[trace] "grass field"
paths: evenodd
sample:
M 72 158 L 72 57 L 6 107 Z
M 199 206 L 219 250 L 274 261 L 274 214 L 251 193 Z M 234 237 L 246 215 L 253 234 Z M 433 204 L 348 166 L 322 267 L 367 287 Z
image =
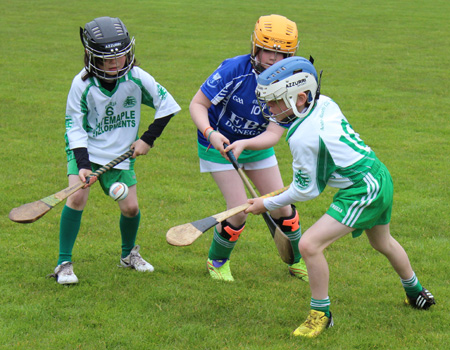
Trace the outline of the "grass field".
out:
M 394 0 L 389 2 L 348 0 L 300 1 L 172 1 L 50 1 L 0 1 L 2 78 L 0 86 L 0 194 L 0 349 L 447 349 L 450 342 L 449 223 L 450 107 L 448 69 L 450 52 L 448 18 L 450 2 L 437 0 L 431 3 Z M 290 333 L 304 320 L 309 309 L 309 285 L 289 277 L 261 217 L 249 217 L 246 231 L 232 254 L 233 285 L 211 281 L 204 267 L 213 232 L 208 231 L 190 247 L 178 248 L 167 245 L 164 235 L 170 227 L 209 216 L 225 209 L 225 202 L 210 176 L 199 173 L 196 151 L 196 129 L 189 116 L 188 104 L 201 84 L 223 59 L 249 52 L 251 32 L 259 16 L 273 13 L 283 14 L 298 24 L 301 41 L 298 55 L 314 57 L 317 70 L 323 69 L 322 93 L 335 99 L 354 127 L 392 172 L 396 191 L 391 230 L 408 253 L 421 283 L 434 293 L 438 304 L 428 313 L 410 309 L 402 304 L 404 293 L 399 280 L 385 258 L 370 248 L 365 235 L 358 239 L 343 238 L 325 251 L 330 265 L 330 294 L 336 326 L 314 340 L 291 338 Z M 10 209 L 57 192 L 67 186 L 64 146 L 64 118 L 66 98 L 72 79 L 82 68 L 82 50 L 78 28 L 97 16 L 120 16 L 136 39 L 138 59 L 143 67 L 171 92 L 183 109 L 169 125 L 148 156 L 137 158 L 138 191 L 142 216 L 138 242 L 143 256 L 156 267 L 153 274 L 142 274 L 117 268 L 120 253 L 119 212 L 116 204 L 96 186 L 91 193 L 74 251 L 74 266 L 81 283 L 66 288 L 45 277 L 53 271 L 57 260 L 59 221 L 63 203 L 34 224 L 20 225 L 7 220 Z M 304 230 L 326 211 L 334 191 L 327 188 L 321 197 L 298 206 Z M 285 183 L 291 182 L 291 155 L 283 140 L 276 148 Z M 153 119 L 153 111 L 144 108 L 144 128 Z

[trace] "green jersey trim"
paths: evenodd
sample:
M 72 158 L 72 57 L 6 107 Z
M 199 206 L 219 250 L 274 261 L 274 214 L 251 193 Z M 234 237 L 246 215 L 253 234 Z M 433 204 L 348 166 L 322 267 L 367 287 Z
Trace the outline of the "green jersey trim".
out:
M 315 105 L 305 117 L 301 119 L 297 119 L 292 125 L 289 129 L 286 136 L 286 140 L 287 142 L 292 135 L 303 122 L 304 121 L 310 116 L 315 109 L 317 105 L 317 102 L 315 102 Z
M 329 178 L 330 178 L 332 173 L 336 171 L 337 167 L 335 164 L 331 155 L 322 139 L 323 138 L 319 138 L 319 152 L 317 160 L 317 183 L 320 194 L 326 187 Z
M 375 165 L 380 162 L 372 150 L 369 154 L 350 166 L 345 168 L 340 168 L 336 169 L 336 173 L 337 173 L 343 177 L 350 179 L 354 184 L 360 181 L 373 169 Z
M 88 132 L 92 131 L 92 127 L 89 125 L 87 117 L 88 113 L 87 102 L 87 96 L 91 87 L 95 86 L 95 85 L 91 80 L 91 82 L 86 88 L 81 97 L 80 105 L 81 109 L 81 111 L 83 114 L 83 129 Z
M 142 94 L 142 104 L 146 105 L 154 109 L 155 109 L 154 102 L 153 104 L 153 99 L 151 95 L 146 88 L 145 88 L 140 79 L 134 78 L 131 74 L 131 70 L 128 74 L 129 80 L 133 81 L 135 83 L 140 87 Z

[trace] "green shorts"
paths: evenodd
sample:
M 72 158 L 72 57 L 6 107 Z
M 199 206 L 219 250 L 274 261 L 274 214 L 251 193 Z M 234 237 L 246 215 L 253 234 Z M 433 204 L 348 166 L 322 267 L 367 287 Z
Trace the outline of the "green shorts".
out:
M 109 195 L 109 189 L 111 185 L 115 182 L 123 182 L 129 187 L 133 185 L 137 184 L 136 175 L 134 169 L 126 170 L 122 170 L 113 168 L 101 175 L 98 179 L 103 190 L 106 195 Z M 79 173 L 78 167 L 75 159 L 71 159 L 67 164 L 67 175 L 78 175 Z M 91 163 L 91 167 L 94 172 L 102 166 L 98 164 Z
M 327 212 L 331 216 L 338 221 L 345 225 L 355 229 L 352 233 L 353 238 L 360 236 L 364 230 L 369 229 L 377 225 L 384 225 L 390 223 L 393 201 L 393 184 L 391 176 L 384 164 L 377 160 L 377 162 L 371 170 L 362 180 L 350 187 L 345 189 L 340 189 L 333 198 L 333 202 Z

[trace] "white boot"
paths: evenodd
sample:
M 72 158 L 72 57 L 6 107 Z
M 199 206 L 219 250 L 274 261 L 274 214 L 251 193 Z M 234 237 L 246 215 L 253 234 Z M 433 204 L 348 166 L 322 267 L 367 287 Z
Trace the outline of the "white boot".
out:
M 72 262 L 66 261 L 64 262 L 63 262 L 55 268 L 53 277 L 55 277 L 57 282 L 60 284 L 64 285 L 69 284 L 74 284 L 78 283 L 78 279 L 76 275 L 74 274 L 73 270 L 73 266 Z
M 154 267 L 149 263 L 143 259 L 139 253 L 140 246 L 136 245 L 131 251 L 129 255 L 125 258 L 121 258 L 121 266 L 124 267 L 129 268 L 133 268 L 138 271 L 143 272 L 152 272 L 154 271 Z

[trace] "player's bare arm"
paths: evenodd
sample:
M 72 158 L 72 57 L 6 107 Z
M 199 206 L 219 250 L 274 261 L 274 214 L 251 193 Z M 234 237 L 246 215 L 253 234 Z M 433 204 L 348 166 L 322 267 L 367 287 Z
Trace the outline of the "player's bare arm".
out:
M 271 122 L 270 123 L 266 130 L 262 133 L 254 137 L 249 139 L 245 139 L 237 140 L 227 147 L 227 151 L 232 150 L 237 160 L 244 149 L 253 150 L 261 150 L 270 148 L 277 144 L 284 132 L 284 128 L 275 123 Z
M 230 141 L 222 134 L 218 131 L 213 128 L 210 124 L 208 114 L 208 109 L 212 104 L 211 102 L 200 89 L 198 91 L 192 100 L 189 107 L 191 117 L 197 127 L 216 150 L 220 151 L 220 152 L 224 158 L 228 159 L 225 151 L 224 150 L 223 144 L 230 144 Z

